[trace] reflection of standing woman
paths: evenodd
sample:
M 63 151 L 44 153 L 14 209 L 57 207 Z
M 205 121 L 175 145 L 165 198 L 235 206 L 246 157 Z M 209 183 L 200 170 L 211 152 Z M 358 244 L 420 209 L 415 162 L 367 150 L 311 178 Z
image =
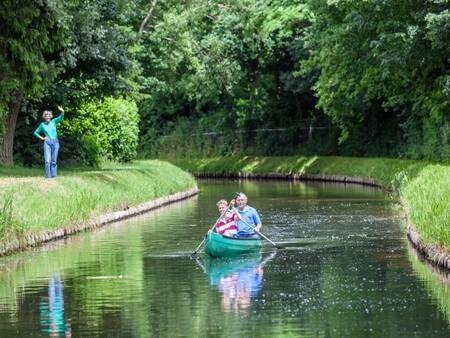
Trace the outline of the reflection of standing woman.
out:
M 34 135 L 44 141 L 43 148 L 44 146 L 45 173 L 45 177 L 48 178 L 57 177 L 57 160 L 59 148 L 59 143 L 57 135 L 57 130 L 56 125 L 63 119 L 64 115 L 64 110 L 61 106 L 57 106 L 61 113 L 57 118 L 52 119 L 52 112 L 47 110 L 44 111 L 42 115 L 43 121 L 35 131 Z M 46 136 L 41 136 L 40 133 L 42 133 Z

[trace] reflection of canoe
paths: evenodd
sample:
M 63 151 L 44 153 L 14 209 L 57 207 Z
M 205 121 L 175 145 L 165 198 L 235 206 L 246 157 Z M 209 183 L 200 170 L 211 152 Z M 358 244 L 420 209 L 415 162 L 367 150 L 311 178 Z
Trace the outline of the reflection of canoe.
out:
M 211 285 L 216 285 L 220 279 L 242 270 L 255 268 L 261 261 L 261 256 L 258 252 L 254 254 L 244 255 L 239 257 L 229 258 L 221 259 L 223 258 L 205 258 L 205 271 L 208 275 L 210 280 Z
M 238 256 L 242 254 L 252 253 L 260 251 L 261 246 L 261 239 L 239 239 L 227 237 L 221 235 L 214 232 L 210 232 L 207 236 L 205 247 L 205 252 L 209 255 L 213 257 L 231 257 Z
M 243 311 L 248 312 L 251 305 L 251 300 L 256 298 L 261 290 L 263 285 L 263 269 L 266 264 L 276 256 L 276 250 L 263 258 L 260 252 L 242 255 L 237 257 L 216 258 L 205 256 L 203 262 L 197 257 L 196 262 L 208 276 L 211 285 L 215 286 L 219 292 L 221 297 L 221 309 L 226 312 L 232 311 L 239 312 Z

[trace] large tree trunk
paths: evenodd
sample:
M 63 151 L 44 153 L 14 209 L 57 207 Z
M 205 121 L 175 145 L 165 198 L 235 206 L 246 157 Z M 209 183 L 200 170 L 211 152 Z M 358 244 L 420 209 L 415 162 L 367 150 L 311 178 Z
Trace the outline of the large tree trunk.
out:
M 0 164 L 5 165 L 13 165 L 13 152 L 14 138 L 16 123 L 19 112 L 21 105 L 21 98 L 20 94 L 16 94 L 8 106 L 8 111 L 6 115 L 3 119 L 3 132 L 0 136 Z

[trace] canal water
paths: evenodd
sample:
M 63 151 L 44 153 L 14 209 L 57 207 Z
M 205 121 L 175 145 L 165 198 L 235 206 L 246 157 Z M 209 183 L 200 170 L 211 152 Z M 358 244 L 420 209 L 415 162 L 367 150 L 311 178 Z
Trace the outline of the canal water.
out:
M 144 215 L 8 257 L 0 258 L 0 337 L 7 337 L 208 337 L 345 337 L 450 337 L 450 288 L 447 277 L 427 268 L 408 246 L 405 236 L 403 219 L 395 205 L 380 190 L 360 186 L 276 181 L 234 181 L 204 180 L 199 182 L 200 195 Z M 235 191 L 244 191 L 249 197 L 249 204 L 260 210 L 264 233 L 283 247 L 276 251 L 267 242 L 260 254 L 232 260 L 191 259 L 189 255 L 218 216 L 215 205 L 218 199 L 232 197 Z

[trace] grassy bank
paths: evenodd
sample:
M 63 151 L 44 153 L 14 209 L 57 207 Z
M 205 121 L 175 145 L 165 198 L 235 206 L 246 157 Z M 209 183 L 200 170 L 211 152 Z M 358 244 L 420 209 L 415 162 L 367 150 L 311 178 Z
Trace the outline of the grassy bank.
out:
M 42 170 L 30 169 L 20 167 L 8 168 L 0 168 L 0 242 L 23 237 L 28 234 L 56 229 L 81 223 L 92 217 L 114 210 L 121 209 L 176 192 L 187 190 L 195 186 L 195 179 L 189 174 L 167 162 L 155 161 L 137 161 L 123 165 L 110 164 L 96 170 L 78 169 L 73 168 L 60 171 L 58 178 L 49 180 L 42 177 Z
M 403 160 L 382 158 L 319 157 L 305 157 L 297 156 L 275 157 L 258 157 L 242 156 L 240 157 L 225 157 L 205 159 L 187 159 L 172 161 L 178 166 L 193 173 L 253 173 L 257 174 L 276 173 L 295 174 L 299 173 L 325 175 L 356 176 L 370 178 L 398 193 L 404 204 L 411 222 L 427 243 L 432 243 L 450 249 L 450 162 L 438 164 L 424 161 Z

